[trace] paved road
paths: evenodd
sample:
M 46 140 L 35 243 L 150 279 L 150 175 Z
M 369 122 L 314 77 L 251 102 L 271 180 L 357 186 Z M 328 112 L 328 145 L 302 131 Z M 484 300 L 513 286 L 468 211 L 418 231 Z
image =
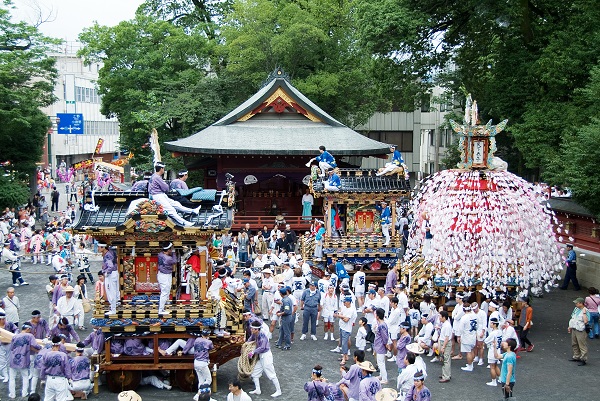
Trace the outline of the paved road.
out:
M 567 361 L 570 357 L 570 337 L 565 330 L 573 305 L 572 300 L 577 296 L 584 296 L 586 292 L 564 291 L 557 290 L 533 301 L 535 326 L 529 336 L 535 345 L 534 353 L 524 353 L 517 363 L 517 383 L 514 391 L 519 400 L 547 400 L 551 399 L 570 400 L 600 400 L 597 383 L 599 359 L 600 340 L 589 341 L 590 354 L 588 364 L 585 368 Z M 307 399 L 302 385 L 309 379 L 311 368 L 318 363 L 324 367 L 324 376 L 337 382 L 339 375 L 337 355 L 328 351 L 333 348 L 333 341 L 323 341 L 322 324 L 318 329 L 318 341 L 296 341 L 291 351 L 282 351 L 273 347 L 275 367 L 285 395 L 282 399 L 298 401 Z M 452 365 L 452 381 L 442 385 L 436 380 L 441 373 L 441 365 L 428 363 L 429 378 L 426 382 L 436 400 L 486 401 L 500 399 L 500 388 L 489 388 L 485 383 L 489 380 L 489 371 L 483 367 L 478 367 L 471 373 L 461 371 L 459 363 Z M 32 285 L 16 288 L 22 306 L 21 321 L 27 320 L 33 309 L 47 310 L 47 300 L 44 289 L 49 272 L 49 267 L 25 263 L 23 267 L 25 279 Z M 220 367 L 218 375 L 218 392 L 212 397 L 220 401 L 226 399 L 228 381 L 237 376 L 237 359 Z M 168 392 L 145 386 L 138 389 L 144 400 L 163 400 L 166 396 L 190 400 L 192 395 L 174 389 Z M 262 378 L 263 396 L 253 396 L 252 400 L 268 400 L 274 390 L 270 381 Z M 91 397 L 100 400 L 116 400 L 115 395 L 109 392 L 105 386 L 100 386 L 100 394 Z M 0 270 L 0 290 L 3 295 L 10 282 L 10 273 Z M 7 385 L 0 382 L 0 397 L 7 397 Z M 254 387 L 247 381 L 243 387 L 247 392 Z M 394 375 L 390 374 L 390 386 L 396 386 Z M 394 369 L 395 364 L 388 362 L 388 373 Z M 94 272 L 100 268 L 96 263 Z M 296 327 L 300 332 L 300 322 Z

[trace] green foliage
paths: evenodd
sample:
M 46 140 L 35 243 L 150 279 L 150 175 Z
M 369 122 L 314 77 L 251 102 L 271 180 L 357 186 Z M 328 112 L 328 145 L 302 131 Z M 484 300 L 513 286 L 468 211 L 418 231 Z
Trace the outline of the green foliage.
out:
M 41 108 L 49 105 L 54 102 L 53 88 L 57 75 L 53 59 L 46 56 L 50 46 L 59 42 L 43 36 L 35 27 L 22 22 L 16 23 L 11 21 L 10 2 L 4 1 L 0 6 L 0 162 L 10 162 L 11 175 L 16 181 L 8 181 L 3 177 L 0 186 L 0 204 L 13 207 L 27 199 L 27 176 L 34 173 L 35 163 L 41 159 L 44 140 L 48 129 L 52 124 Z
M 279 67 L 289 74 L 294 85 L 314 102 L 340 121 L 352 127 L 365 122 L 375 110 L 385 103 L 382 99 L 382 92 L 373 76 L 374 66 L 371 54 L 356 46 L 354 37 L 355 23 L 351 17 L 353 12 L 353 2 L 328 0 L 287 1 L 255 0 L 237 0 L 233 6 L 233 12 L 228 15 L 222 28 L 226 63 L 225 75 L 236 78 L 238 86 L 233 99 L 237 104 L 254 93 L 270 72 Z
M 0 207 L 2 210 L 7 207 L 13 208 L 18 205 L 22 205 L 27 203 L 29 198 L 29 190 L 26 184 L 19 181 L 8 178 L 4 176 L 0 176 Z
M 115 116 L 119 119 L 121 133 L 120 144 L 135 153 L 131 165 L 142 166 L 150 161 L 150 148 L 145 145 L 152 127 L 158 129 L 160 143 L 190 135 L 217 120 L 225 111 L 220 95 L 221 82 L 210 74 L 211 58 L 214 54 L 215 43 L 207 39 L 198 31 L 184 29 L 167 22 L 138 14 L 134 20 L 122 22 L 114 27 L 94 26 L 85 30 L 79 38 L 85 45 L 79 54 L 89 61 L 101 61 L 105 64 L 99 72 L 98 82 L 102 99 L 102 112 L 107 116 Z

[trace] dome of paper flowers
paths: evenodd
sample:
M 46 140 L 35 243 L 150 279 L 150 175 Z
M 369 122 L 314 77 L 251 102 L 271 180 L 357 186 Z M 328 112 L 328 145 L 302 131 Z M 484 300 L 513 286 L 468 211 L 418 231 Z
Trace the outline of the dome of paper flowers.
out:
M 514 287 L 522 296 L 531 293 L 539 296 L 543 290 L 549 291 L 562 267 L 563 259 L 558 244 L 553 224 L 557 221 L 545 198 L 534 190 L 533 185 L 516 175 L 506 171 L 506 163 L 493 156 L 495 145 L 494 135 L 505 127 L 506 121 L 494 127 L 489 123 L 485 126 L 475 124 L 477 111 L 475 103 L 475 114 L 466 113 L 465 125 L 452 124 L 455 131 L 462 134 L 461 145 L 463 152 L 459 169 L 442 171 L 431 176 L 423 183 L 419 192 L 412 200 L 411 208 L 414 220 L 404 261 L 422 259 L 428 278 L 427 286 L 480 287 L 485 292 L 507 291 L 507 287 Z M 483 157 L 472 154 L 478 148 L 483 151 Z M 479 161 L 479 168 L 474 167 Z

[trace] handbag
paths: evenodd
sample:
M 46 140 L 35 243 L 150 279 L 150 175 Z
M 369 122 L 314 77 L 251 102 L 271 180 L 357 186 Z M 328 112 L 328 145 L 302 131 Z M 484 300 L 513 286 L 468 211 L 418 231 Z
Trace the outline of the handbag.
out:
M 85 298 L 83 299 L 82 300 L 82 304 L 84 312 L 87 313 L 91 311 L 91 305 L 89 299 Z

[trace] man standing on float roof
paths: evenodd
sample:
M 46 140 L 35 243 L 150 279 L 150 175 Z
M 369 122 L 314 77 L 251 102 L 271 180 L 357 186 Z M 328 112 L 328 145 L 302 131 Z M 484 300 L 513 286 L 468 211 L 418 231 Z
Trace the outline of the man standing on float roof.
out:
M 194 225 L 194 223 L 187 221 L 178 215 L 177 211 L 199 214 L 200 207 L 193 209 L 185 207 L 178 202 L 168 197 L 167 194 L 169 187 L 162 177 L 164 173 L 165 165 L 161 162 L 157 162 L 155 165 L 155 172 L 150 179 L 148 187 L 148 191 L 150 198 L 160 204 L 172 219 L 180 225 L 186 227 L 190 227 Z
M 167 299 L 168 300 L 171 289 L 172 281 L 172 274 L 176 266 L 177 258 L 173 253 L 173 243 L 170 242 L 163 247 L 163 251 L 158 254 L 158 269 L 157 278 L 160 289 L 160 297 L 158 315 L 166 314 L 165 310 L 164 310 Z
M 116 314 L 116 307 L 119 300 L 119 278 L 118 269 L 116 261 L 116 255 L 114 251 L 109 249 L 106 243 L 99 242 L 98 245 L 100 251 L 103 257 L 102 271 L 105 277 L 105 287 L 106 297 L 110 305 L 110 311 L 105 314 Z

